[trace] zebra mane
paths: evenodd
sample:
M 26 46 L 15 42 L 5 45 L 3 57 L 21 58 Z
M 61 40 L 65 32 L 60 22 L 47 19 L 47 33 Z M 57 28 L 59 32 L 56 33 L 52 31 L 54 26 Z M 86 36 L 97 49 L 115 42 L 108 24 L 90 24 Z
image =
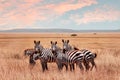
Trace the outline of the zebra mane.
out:
M 73 48 L 74 50 L 78 50 L 80 49 L 74 46 Z
M 41 45 L 39 45 L 41 51 L 45 48 Z

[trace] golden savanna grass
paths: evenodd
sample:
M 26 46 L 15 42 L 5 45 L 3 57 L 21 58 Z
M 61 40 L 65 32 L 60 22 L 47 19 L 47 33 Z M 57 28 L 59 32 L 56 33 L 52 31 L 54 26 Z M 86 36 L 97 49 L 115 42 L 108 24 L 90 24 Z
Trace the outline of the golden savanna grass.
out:
M 77 36 L 71 36 L 71 34 L 47 34 L 18 34 L 12 33 L 14 34 L 5 33 L 7 34 L 1 33 L 0 36 L 0 80 L 120 80 L 120 33 L 99 33 L 95 34 L 91 33 L 78 33 Z M 61 39 L 68 39 L 70 40 L 70 44 L 79 48 L 80 49 L 88 49 L 92 51 L 97 53 L 97 57 L 95 60 L 95 61 L 97 65 L 97 69 L 98 70 L 94 69 L 91 71 L 82 73 L 76 65 L 76 68 L 74 72 L 67 71 L 66 73 L 65 67 L 61 72 L 59 71 L 58 70 L 57 65 L 54 63 L 49 63 L 48 65 L 49 71 L 47 71 L 43 73 L 41 67 L 40 61 L 38 60 L 35 66 L 32 69 L 31 66 L 29 64 L 28 59 L 29 61 L 29 57 L 24 57 L 24 49 L 31 48 L 33 48 L 34 44 L 33 41 L 36 40 L 40 40 L 42 45 L 47 48 L 50 48 L 50 41 L 57 41 L 59 46 L 62 47 L 62 44 Z

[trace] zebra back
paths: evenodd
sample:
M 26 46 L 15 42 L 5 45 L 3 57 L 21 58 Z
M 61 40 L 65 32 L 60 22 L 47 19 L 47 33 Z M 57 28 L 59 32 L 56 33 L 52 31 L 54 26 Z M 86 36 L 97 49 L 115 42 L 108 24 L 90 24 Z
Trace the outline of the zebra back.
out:
M 41 56 L 40 58 L 44 59 L 48 62 L 55 62 L 55 58 L 51 50 L 52 49 L 46 48 L 45 47 L 42 51 Z
M 34 60 L 39 60 L 37 59 L 44 60 L 46 62 L 55 62 L 55 59 L 53 54 L 51 50 L 52 49 L 47 48 L 43 48 L 42 52 L 40 53 L 34 54 L 33 57 Z
M 82 62 L 84 59 L 84 54 L 79 50 L 70 50 L 72 51 L 68 51 L 66 54 L 68 55 L 68 59 L 69 63 L 71 63 Z
M 96 53 L 92 53 L 91 51 L 86 49 L 82 49 L 81 51 L 84 55 L 85 60 L 92 59 L 96 58 L 97 54 Z

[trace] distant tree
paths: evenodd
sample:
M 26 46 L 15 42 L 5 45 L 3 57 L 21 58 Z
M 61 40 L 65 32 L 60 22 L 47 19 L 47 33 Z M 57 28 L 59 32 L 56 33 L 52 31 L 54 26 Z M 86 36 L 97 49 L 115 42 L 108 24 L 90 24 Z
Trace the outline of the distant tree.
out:
M 77 36 L 77 34 L 71 34 L 71 36 Z
M 95 35 L 98 33 L 93 33 Z

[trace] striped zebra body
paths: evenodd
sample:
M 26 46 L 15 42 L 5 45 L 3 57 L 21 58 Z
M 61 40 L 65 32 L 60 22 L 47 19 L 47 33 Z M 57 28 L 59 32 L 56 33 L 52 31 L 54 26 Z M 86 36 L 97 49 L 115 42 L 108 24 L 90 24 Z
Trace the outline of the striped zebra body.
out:
M 57 55 L 56 58 L 58 62 L 56 63 L 61 65 L 59 65 L 58 64 L 58 69 L 59 67 L 60 66 L 60 69 L 62 69 L 61 66 L 65 64 L 66 64 L 67 67 L 69 65 L 67 64 L 72 65 L 75 63 L 79 64 L 80 69 L 84 70 L 83 69 L 82 65 L 81 67 L 81 61 L 82 63 L 84 58 L 82 57 L 84 57 L 80 50 L 76 50 L 70 51 L 66 53 L 64 53 L 60 50 L 56 44 L 57 44 L 57 42 L 53 43 L 55 42 L 51 42 L 51 48 L 55 56 L 56 55 Z
M 55 58 L 51 50 L 52 49 L 46 48 L 41 47 L 43 48 L 41 48 L 40 44 L 38 45 L 37 43 L 37 46 L 35 42 L 35 50 L 38 50 L 37 52 L 39 53 L 33 55 L 33 59 L 36 60 L 40 59 L 42 67 L 43 72 L 46 70 L 48 70 L 47 63 L 50 62 L 48 63 L 55 62 Z M 38 49 L 36 49 L 36 48 L 37 48 Z
M 57 64 L 59 70 L 62 70 L 63 66 L 67 67 L 66 68 L 67 71 L 68 69 L 68 56 L 67 55 L 63 53 L 63 51 L 60 47 L 56 46 L 57 42 L 55 42 L 55 43 L 51 41 L 51 48 L 52 52 L 54 55 L 56 60 L 56 64 Z
M 63 53 L 69 53 L 69 51 L 80 50 L 78 49 L 77 48 L 72 46 L 69 44 L 69 40 L 66 40 L 62 39 L 63 45 Z M 73 70 L 75 70 L 74 64 L 70 64 L 70 68 L 71 72 Z
M 85 63 L 84 64 L 86 68 L 86 70 L 89 70 L 90 66 L 89 65 L 90 62 L 92 65 L 92 66 L 90 70 L 92 70 L 95 65 L 95 69 L 96 68 L 96 64 L 94 60 L 96 58 L 97 54 L 96 53 L 92 53 L 91 51 L 84 49 L 80 51 L 84 52 L 83 53 L 84 55 L 84 61 Z
M 41 62 L 42 68 L 44 73 L 45 70 L 49 70 L 48 69 L 47 63 L 50 63 L 55 62 L 55 58 L 51 50 L 52 49 L 44 48 L 43 49 L 41 52 L 41 53 L 34 54 L 33 56 L 33 60 L 38 60 L 38 58 Z
M 65 52 L 67 53 L 64 53 L 68 55 L 68 59 L 70 67 L 71 72 L 73 69 L 74 71 L 74 64 L 76 63 L 82 71 L 83 69 L 83 68 L 82 64 L 84 60 L 84 54 L 79 50 L 73 50 L 69 51 Z
M 96 65 L 94 61 L 94 59 L 97 55 L 88 50 L 84 49 L 79 51 L 81 51 L 81 52 L 84 56 L 84 58 L 83 63 L 87 71 L 88 69 L 89 71 L 90 66 L 89 65 L 90 62 L 92 64 L 91 71 L 94 65 L 96 68 Z M 62 40 L 63 44 L 63 51 L 64 53 L 68 53 L 73 50 L 73 51 L 76 50 L 80 50 L 78 48 L 74 47 L 73 48 L 70 44 L 69 46 L 69 40 Z M 71 68 L 74 70 L 74 63 Z
M 92 70 L 95 65 L 95 69 L 96 67 L 96 65 L 94 60 L 96 57 L 97 56 L 96 53 L 92 53 L 91 51 L 84 49 L 82 50 L 74 50 L 68 51 L 64 54 L 68 54 L 69 58 L 69 62 L 71 62 L 72 65 L 71 65 L 70 65 L 73 70 L 74 68 L 74 66 L 71 66 L 74 65 L 75 60 L 73 63 L 72 61 L 76 59 L 74 58 L 78 59 L 75 61 L 80 61 L 80 63 L 84 62 L 83 63 L 85 67 L 87 71 L 88 70 L 90 70 L 88 69 Z M 78 64 L 80 68 L 80 65 L 82 70 L 82 67 L 83 69 L 82 64 Z M 90 68 L 89 63 L 93 64 L 92 65 L 92 67 Z M 78 56 L 78 58 L 75 57 L 80 54 L 82 55 Z
M 51 50 L 52 49 L 46 48 L 45 47 L 42 51 L 40 58 L 41 59 L 43 59 L 48 62 L 55 62 L 55 59 L 53 54 Z
M 74 63 L 78 61 L 79 59 L 79 61 L 83 61 L 84 57 L 83 59 L 83 55 L 81 51 L 77 50 L 73 50 L 66 53 L 68 55 L 69 63 Z

